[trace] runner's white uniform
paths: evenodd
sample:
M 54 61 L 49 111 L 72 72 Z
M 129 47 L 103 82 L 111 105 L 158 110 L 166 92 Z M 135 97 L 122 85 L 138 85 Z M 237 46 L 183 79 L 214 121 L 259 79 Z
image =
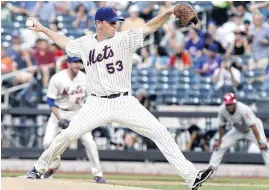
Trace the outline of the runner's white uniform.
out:
M 112 122 L 118 123 L 135 131 L 140 134 L 152 139 L 166 158 L 175 168 L 179 174 L 186 181 L 191 188 L 199 171 L 194 166 L 194 165 L 185 158 L 180 149 L 171 135 L 167 130 L 165 126 L 161 125 L 155 117 L 145 108 L 140 104 L 136 98 L 131 95 L 131 80 L 132 56 L 136 49 L 143 46 L 143 42 L 144 38 L 142 29 L 118 32 L 114 37 L 98 42 L 94 35 L 88 35 L 69 42 L 66 47 L 67 54 L 71 57 L 80 57 L 83 61 L 87 76 L 88 92 L 96 96 L 89 95 L 86 102 L 71 122 L 69 127 L 58 135 L 52 144 L 41 156 L 35 165 L 37 171 L 42 172 L 46 170 L 53 157 L 60 155 L 72 141 L 99 126 Z M 104 98 L 98 97 L 121 93 L 120 97 L 112 98 Z M 124 92 L 128 92 L 128 95 L 123 95 Z
M 224 154 L 227 150 L 229 148 L 233 145 L 239 140 L 244 138 L 249 140 L 258 144 L 255 135 L 250 127 L 255 124 L 259 132 L 260 138 L 263 143 L 268 143 L 265 135 L 262 121 L 258 118 L 255 115 L 249 107 L 241 102 L 237 101 L 235 113 L 231 115 L 226 109 L 225 105 L 221 105 L 218 118 L 219 120 L 219 125 L 220 127 L 224 126 L 228 124 L 234 127 L 223 136 L 221 144 L 218 150 L 213 152 L 212 156 L 210 160 L 209 165 L 217 168 L 222 160 Z M 269 150 L 265 151 L 260 151 L 263 157 L 266 165 L 269 171 Z
M 80 71 L 72 81 L 68 75 L 67 68 L 55 74 L 51 79 L 49 83 L 47 97 L 51 98 L 55 100 L 55 104 L 58 108 L 58 112 L 61 119 L 72 120 L 82 106 L 85 100 L 86 96 L 86 74 Z M 87 156 L 91 163 L 93 176 L 103 176 L 102 170 L 100 165 L 99 156 L 96 144 L 93 139 L 91 132 L 89 132 L 80 137 L 81 141 L 85 148 Z M 43 144 L 45 148 L 48 148 L 55 137 L 62 129 L 58 126 L 58 120 L 55 115 L 51 113 L 46 129 Z M 50 166 L 51 169 L 57 169 L 60 165 L 60 156 L 57 156 L 53 161 Z

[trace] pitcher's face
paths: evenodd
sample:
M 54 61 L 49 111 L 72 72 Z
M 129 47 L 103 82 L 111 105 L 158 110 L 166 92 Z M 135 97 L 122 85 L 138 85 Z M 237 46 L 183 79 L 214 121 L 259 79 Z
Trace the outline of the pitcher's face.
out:
M 110 22 L 106 21 L 96 21 L 96 25 L 98 30 L 100 30 L 103 34 L 103 35 L 107 37 L 111 37 L 115 36 L 116 31 L 117 27 L 117 21 Z

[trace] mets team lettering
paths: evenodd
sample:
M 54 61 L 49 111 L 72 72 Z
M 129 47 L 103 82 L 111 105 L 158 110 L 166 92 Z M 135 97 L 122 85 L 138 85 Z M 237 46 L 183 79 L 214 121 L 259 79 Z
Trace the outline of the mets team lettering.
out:
M 73 110 L 74 111 L 79 109 L 84 100 L 86 96 L 86 76 L 82 71 L 78 72 L 77 76 L 72 80 L 70 80 L 66 70 L 62 70 L 53 76 L 50 81 L 47 96 L 55 100 L 56 105 L 61 108 Z
M 81 86 L 77 86 L 76 89 L 72 90 L 71 91 L 69 87 L 67 87 L 63 88 L 62 92 L 61 93 L 62 96 L 66 96 L 71 95 L 84 93 L 82 87 Z
M 104 60 L 102 59 L 108 59 L 109 57 L 113 57 L 114 55 L 114 53 L 112 49 L 111 50 L 111 46 L 108 46 L 106 45 L 103 50 L 104 54 L 103 52 L 103 56 L 102 54 L 98 54 L 95 60 L 95 49 L 91 50 L 90 49 L 89 56 L 89 61 L 87 62 L 87 66 L 92 65 L 90 64 L 95 64 L 96 62 L 100 62 Z
M 96 56 L 96 59 L 95 56 L 95 49 L 91 50 L 90 49 L 89 55 L 89 59 L 87 63 L 87 66 L 94 64 L 97 62 L 102 62 L 104 58 L 105 60 L 107 59 L 114 56 L 114 53 L 110 46 L 108 46 L 106 45 L 103 50 L 103 56 L 101 53 Z M 117 67 L 115 67 L 114 68 L 114 63 L 110 63 L 106 64 L 107 71 L 109 74 L 113 74 L 115 72 L 115 68 L 118 71 L 122 71 L 123 69 L 122 61 L 118 60 L 115 64 Z

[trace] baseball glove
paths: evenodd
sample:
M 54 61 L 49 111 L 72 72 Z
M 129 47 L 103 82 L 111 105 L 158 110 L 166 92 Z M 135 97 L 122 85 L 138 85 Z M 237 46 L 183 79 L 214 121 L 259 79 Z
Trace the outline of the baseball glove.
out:
M 63 128 L 61 129 L 66 129 L 69 125 L 70 121 L 69 121 L 65 119 L 61 119 L 58 123 L 59 127 Z
M 185 3 L 177 3 L 179 4 L 175 5 L 174 11 L 174 15 L 179 19 L 181 25 L 183 25 L 185 27 L 189 26 L 192 22 L 193 23 L 196 25 L 198 22 L 198 18 L 196 13 L 192 7 L 189 4 Z

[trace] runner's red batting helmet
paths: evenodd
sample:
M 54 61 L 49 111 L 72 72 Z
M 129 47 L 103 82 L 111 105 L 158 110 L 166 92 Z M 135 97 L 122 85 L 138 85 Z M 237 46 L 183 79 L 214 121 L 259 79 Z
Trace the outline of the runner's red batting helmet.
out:
M 236 103 L 237 101 L 235 96 L 234 93 L 228 93 L 224 95 L 223 100 L 224 104 L 226 105 L 230 105 Z

